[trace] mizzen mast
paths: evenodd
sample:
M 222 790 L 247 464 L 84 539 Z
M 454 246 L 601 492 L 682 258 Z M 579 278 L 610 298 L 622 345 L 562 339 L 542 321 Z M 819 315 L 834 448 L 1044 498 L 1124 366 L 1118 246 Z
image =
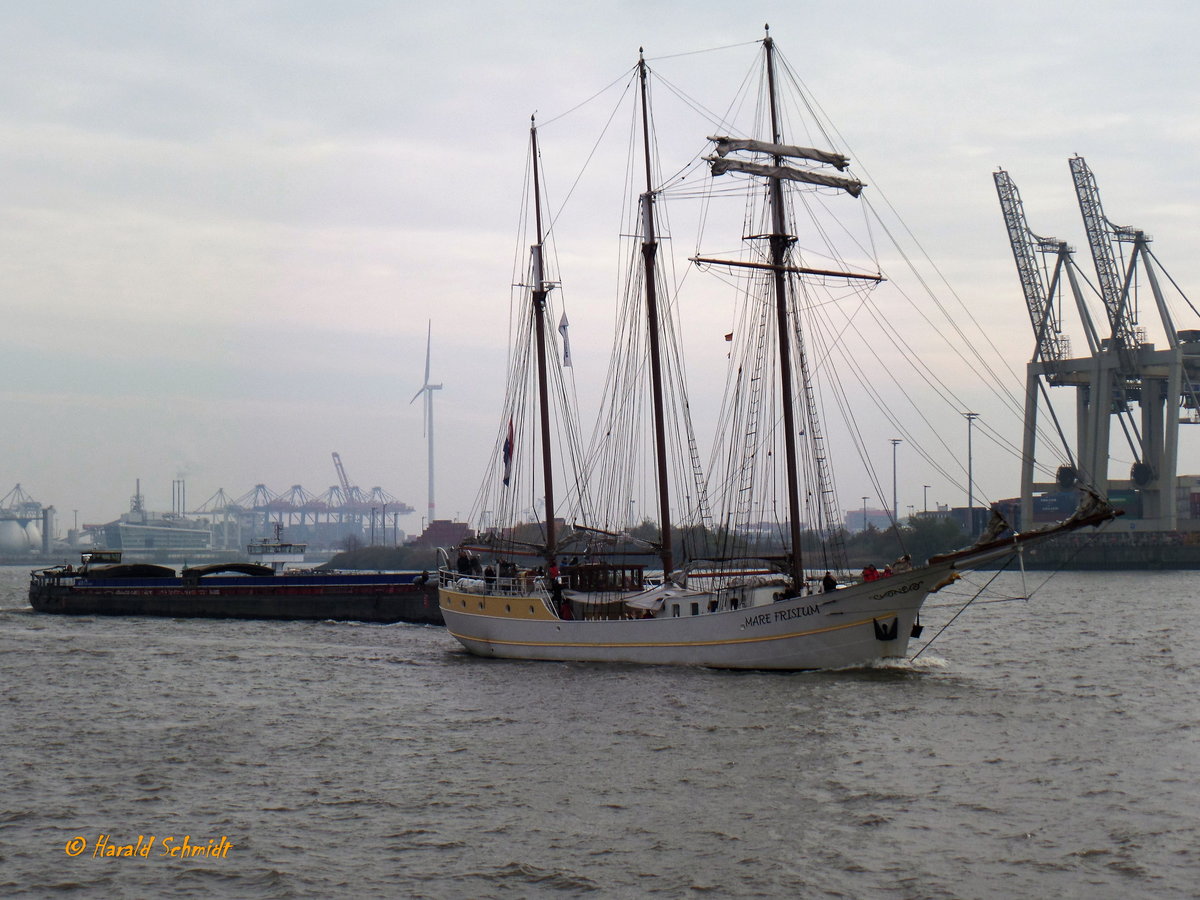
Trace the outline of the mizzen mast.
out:
M 531 151 L 532 157 L 536 242 L 531 248 L 532 294 L 532 313 L 535 330 L 541 443 L 543 471 L 545 530 L 546 541 L 545 554 L 548 566 L 555 565 L 556 547 L 551 435 L 548 390 L 545 317 L 546 300 L 550 287 L 544 278 L 543 244 L 544 240 L 540 194 L 539 158 L 536 126 L 531 120 Z
M 651 385 L 660 527 L 661 556 L 665 577 L 669 577 L 674 567 L 670 518 L 660 338 L 656 282 L 656 260 L 658 247 L 653 210 L 654 197 L 650 147 L 649 119 L 647 93 L 647 70 L 641 50 L 639 50 L 639 72 L 646 188 L 640 199 L 643 222 L 643 242 L 642 247 L 650 358 Z

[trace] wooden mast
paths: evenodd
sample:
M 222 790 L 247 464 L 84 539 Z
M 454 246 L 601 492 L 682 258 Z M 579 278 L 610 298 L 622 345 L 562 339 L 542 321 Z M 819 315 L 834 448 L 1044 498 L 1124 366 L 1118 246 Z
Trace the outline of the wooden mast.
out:
M 535 329 L 542 459 L 543 465 L 545 531 L 546 537 L 545 557 L 548 566 L 555 566 L 556 547 L 552 457 L 546 353 L 545 306 L 549 290 L 544 278 L 543 249 L 543 230 L 540 197 L 539 159 L 536 127 L 531 117 L 531 148 L 532 156 L 536 242 L 531 248 L 532 276 L 532 312 Z
M 669 486 L 667 466 L 658 306 L 656 288 L 656 258 L 658 246 L 653 211 L 654 200 L 648 117 L 647 82 L 647 71 L 642 50 L 639 49 L 639 75 L 646 183 L 646 191 L 641 196 L 643 227 L 642 251 L 645 271 L 644 275 L 650 357 L 650 368 L 660 526 L 661 556 L 665 578 L 669 578 L 674 568 L 669 503 Z
M 799 592 L 803 583 L 803 566 L 801 546 L 801 528 L 795 421 L 785 259 L 789 245 L 795 239 L 787 233 L 781 178 L 770 177 L 770 200 L 772 208 L 773 232 L 769 237 L 774 286 L 778 337 L 781 384 L 781 395 L 785 443 L 785 453 L 791 545 L 789 563 L 794 591 Z M 773 41 L 768 34 L 764 40 L 766 56 L 772 135 L 772 143 L 782 144 L 777 108 Z M 776 155 L 773 162 L 777 166 L 783 165 L 783 157 Z

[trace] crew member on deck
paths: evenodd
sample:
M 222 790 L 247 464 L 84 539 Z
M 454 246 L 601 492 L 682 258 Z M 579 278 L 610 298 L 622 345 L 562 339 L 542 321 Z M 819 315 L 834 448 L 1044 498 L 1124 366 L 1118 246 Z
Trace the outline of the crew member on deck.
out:
M 561 585 L 556 578 L 552 581 L 551 590 L 553 600 L 559 612 L 561 620 L 573 620 L 573 615 L 572 610 L 569 602 L 563 594 Z

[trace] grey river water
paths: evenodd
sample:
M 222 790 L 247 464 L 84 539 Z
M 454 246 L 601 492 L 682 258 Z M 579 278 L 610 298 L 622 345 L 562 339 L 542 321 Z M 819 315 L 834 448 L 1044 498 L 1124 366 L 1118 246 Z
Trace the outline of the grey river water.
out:
M 27 608 L 24 568 L 0 571 L 0 895 L 30 897 L 687 897 L 1112 898 L 1200 896 L 1200 614 L 1194 573 L 1063 573 L 1024 600 L 974 604 L 915 662 L 859 671 L 783 674 L 489 661 L 468 657 L 444 631 L 434 627 L 44 616 Z M 931 598 L 925 638 L 950 618 L 982 575 Z M 1020 597 L 1046 577 L 1004 574 L 993 596 Z M 213 856 L 171 856 L 185 841 L 215 849 Z M 102 848 L 138 844 L 148 855 L 108 858 Z

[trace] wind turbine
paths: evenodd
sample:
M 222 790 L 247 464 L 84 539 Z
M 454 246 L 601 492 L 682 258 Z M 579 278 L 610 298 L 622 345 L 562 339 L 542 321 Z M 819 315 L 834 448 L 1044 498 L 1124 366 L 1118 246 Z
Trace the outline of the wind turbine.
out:
M 431 334 L 431 321 L 430 319 L 427 337 L 427 349 L 424 380 L 423 385 L 410 401 L 410 405 L 424 394 L 423 434 L 427 436 L 428 442 L 428 516 L 427 525 L 434 521 L 435 512 L 434 489 L 435 482 L 434 475 L 433 391 L 442 389 L 442 384 L 430 384 Z

